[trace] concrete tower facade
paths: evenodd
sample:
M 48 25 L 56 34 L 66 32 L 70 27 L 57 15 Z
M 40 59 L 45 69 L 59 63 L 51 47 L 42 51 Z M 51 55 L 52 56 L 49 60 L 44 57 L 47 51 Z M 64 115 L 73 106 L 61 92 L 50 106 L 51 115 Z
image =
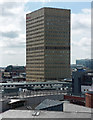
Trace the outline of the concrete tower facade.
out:
M 70 77 L 70 10 L 65 9 L 49 8 L 42 8 L 38 10 L 37 10 L 26 15 L 26 75 L 27 81 L 36 81 L 61 80 L 61 79 Z

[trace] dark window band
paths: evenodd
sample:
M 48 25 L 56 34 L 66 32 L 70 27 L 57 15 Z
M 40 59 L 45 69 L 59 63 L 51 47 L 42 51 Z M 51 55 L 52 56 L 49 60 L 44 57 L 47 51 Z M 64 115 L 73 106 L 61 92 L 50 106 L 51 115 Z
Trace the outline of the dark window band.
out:
M 29 51 L 34 50 L 38 50 L 41 49 L 39 50 L 44 49 L 44 46 L 42 46 L 38 47 L 28 48 L 25 50 Z
M 62 47 L 58 46 L 60 47 L 56 46 L 46 46 L 45 49 L 64 49 L 62 50 L 66 49 L 70 49 L 70 47 Z

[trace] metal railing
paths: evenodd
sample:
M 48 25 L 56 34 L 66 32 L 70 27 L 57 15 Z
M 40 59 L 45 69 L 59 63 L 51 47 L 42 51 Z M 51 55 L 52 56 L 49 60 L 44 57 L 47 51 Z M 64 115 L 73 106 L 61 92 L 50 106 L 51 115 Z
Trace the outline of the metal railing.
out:
M 69 90 L 48 90 L 38 91 L 34 91 L 28 90 L 26 91 L 21 91 L 17 93 L 17 95 L 12 93 L 11 95 L 11 93 L 5 94 L 2 96 L 5 98 L 23 98 L 30 97 L 41 96 L 54 95 L 59 95 L 66 94 L 72 92 Z

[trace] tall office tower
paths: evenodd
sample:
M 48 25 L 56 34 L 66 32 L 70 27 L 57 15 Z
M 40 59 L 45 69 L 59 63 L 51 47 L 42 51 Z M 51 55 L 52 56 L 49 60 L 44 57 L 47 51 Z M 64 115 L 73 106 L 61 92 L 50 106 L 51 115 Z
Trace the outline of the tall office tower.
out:
M 47 8 L 45 7 L 30 13 L 26 15 L 26 72 L 27 76 L 26 77 L 27 81 L 44 81 L 61 80 L 61 79 L 70 77 L 70 10 L 64 9 L 51 8 Z

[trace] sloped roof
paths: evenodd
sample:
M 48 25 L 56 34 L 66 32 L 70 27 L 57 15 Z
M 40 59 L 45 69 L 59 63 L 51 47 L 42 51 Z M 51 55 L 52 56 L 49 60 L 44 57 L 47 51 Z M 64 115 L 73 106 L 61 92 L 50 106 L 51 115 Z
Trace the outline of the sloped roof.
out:
M 59 105 L 63 103 L 63 102 L 56 100 L 45 99 L 45 100 L 38 105 L 35 109 L 39 109 L 38 110 L 50 107 Z

